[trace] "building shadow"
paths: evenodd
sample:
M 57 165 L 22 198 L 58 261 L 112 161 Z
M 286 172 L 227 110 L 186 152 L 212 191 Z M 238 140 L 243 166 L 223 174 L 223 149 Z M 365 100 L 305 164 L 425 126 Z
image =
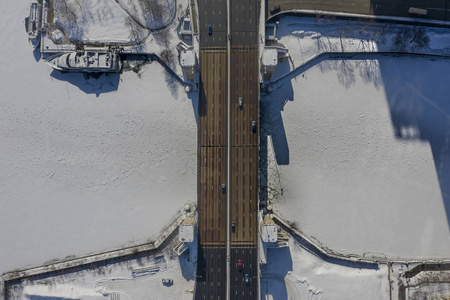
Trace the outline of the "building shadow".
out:
M 187 251 L 180 256 L 178 258 L 182 275 L 183 277 L 186 281 L 195 280 L 195 274 L 196 264 L 189 261 L 189 257 L 190 253 L 189 252 L 194 250 L 189 249 L 189 251 Z
M 78 87 L 79 89 L 87 94 L 94 94 L 98 97 L 101 93 L 107 93 L 117 91 L 119 85 L 120 77 L 120 73 L 80 73 L 62 72 L 57 70 L 53 70 L 50 75 L 55 79 L 61 81 L 65 81 L 73 85 Z
M 434 58 L 404 56 L 396 58 L 400 63 L 393 64 L 387 57 L 379 60 L 380 69 L 390 112 L 395 136 L 398 140 L 411 141 L 417 140 L 429 143 L 431 150 L 440 187 L 442 198 L 446 213 L 448 225 L 450 229 L 450 103 L 449 99 L 450 91 L 450 71 L 450 60 Z
M 289 299 L 287 290 L 286 285 L 284 279 L 293 269 L 293 264 L 291 254 L 289 247 L 283 247 L 279 248 L 267 248 L 267 260 L 268 264 L 261 265 L 261 281 L 271 281 L 271 283 L 264 287 L 262 283 L 261 294 L 261 299 L 266 299 L 266 295 L 270 295 L 274 296 L 274 299 L 286 300 Z
M 276 89 L 272 93 L 261 95 L 260 108 L 260 158 L 259 162 L 260 178 L 260 188 L 259 192 L 260 202 L 260 208 L 262 209 L 267 205 L 268 197 L 268 181 L 269 149 L 272 148 L 275 156 L 276 163 L 279 165 L 288 165 L 290 160 L 289 146 L 283 121 L 282 112 L 288 101 L 293 101 L 294 95 L 291 80 L 287 80 L 282 86 L 282 88 Z M 289 72 L 289 64 L 285 63 L 282 67 L 285 72 Z M 269 144 L 269 135 L 273 143 Z
M 289 146 L 282 117 L 282 112 L 288 101 L 293 101 L 294 97 L 294 94 L 291 81 L 289 81 L 281 88 L 276 90 L 270 94 L 262 97 L 263 98 L 260 105 L 261 119 L 260 121 L 261 125 L 261 147 L 268 147 L 262 144 L 268 140 L 263 138 L 271 135 L 273 147 L 278 165 L 288 165 L 290 160 Z
M 187 94 L 187 97 L 191 100 L 193 111 L 195 118 L 197 126 L 198 126 L 199 105 L 199 90 L 193 90 Z

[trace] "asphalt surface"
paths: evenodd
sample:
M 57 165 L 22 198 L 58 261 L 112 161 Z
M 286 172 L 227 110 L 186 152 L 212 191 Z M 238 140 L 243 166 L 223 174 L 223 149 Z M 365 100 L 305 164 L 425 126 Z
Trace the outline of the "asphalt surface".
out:
M 199 247 L 195 299 L 226 299 L 227 284 L 226 271 L 227 259 L 226 255 L 227 227 L 227 196 L 222 189 L 222 185 L 227 183 L 227 108 L 228 104 L 227 99 L 227 11 L 226 0 L 198 0 L 199 27 L 200 31 L 200 68 L 198 142 L 198 177 Z M 208 31 L 208 25 L 212 26 L 212 35 Z
M 212 248 L 200 247 L 199 249 L 197 265 L 197 277 L 196 284 L 195 299 L 226 299 L 226 247 L 218 248 Z
M 222 47 L 226 49 L 227 45 L 227 4 L 226 0 L 198 0 L 198 12 L 200 27 L 200 48 L 213 47 Z M 209 35 L 208 30 L 208 25 L 211 25 L 213 34 Z
M 199 0 L 200 54 L 199 114 L 198 197 L 199 219 L 199 250 L 195 299 L 225 299 L 227 290 L 226 258 L 227 226 L 227 192 L 222 190 L 222 185 L 227 183 L 227 151 L 230 146 L 230 222 L 236 223 L 236 230 L 231 232 L 230 273 L 230 299 L 257 299 L 258 293 L 257 238 L 258 234 L 257 217 L 259 186 L 259 120 L 258 43 L 259 2 L 255 0 L 230 0 L 231 51 L 230 56 L 230 124 L 228 124 L 227 62 L 227 6 L 225 0 Z M 244 267 L 240 272 L 237 268 L 237 261 L 242 259 Z M 249 284 L 245 285 L 245 274 L 249 275 Z M 228 146 L 228 125 L 230 129 L 230 143 Z M 238 105 L 240 96 L 243 100 L 242 106 Z M 209 24 L 212 28 L 211 35 L 208 29 Z
M 267 10 L 266 18 L 270 18 L 272 14 L 270 11 L 274 6 L 279 5 L 281 11 L 294 10 L 294 9 L 315 10 L 371 15 L 423 18 L 423 19 L 444 20 L 448 21 L 450 17 L 450 0 L 366 0 L 340 0 L 336 1 L 328 0 L 266 0 L 268 9 Z M 428 10 L 426 15 L 420 15 L 407 12 L 412 7 Z
M 231 51 L 230 58 L 231 85 L 230 92 L 231 103 L 230 108 L 231 119 L 230 130 L 231 153 L 230 160 L 230 222 L 236 223 L 236 231 L 231 233 L 230 270 L 230 299 L 257 299 L 259 286 L 258 281 L 257 247 L 258 227 L 257 217 L 259 188 L 259 99 L 258 62 L 259 54 L 257 46 L 259 34 L 258 30 L 260 6 L 258 0 L 230 0 Z M 243 263 L 243 269 L 239 272 L 237 264 L 240 259 Z M 249 285 L 245 284 L 245 274 L 249 274 Z M 242 97 L 242 107 L 239 106 L 239 97 Z M 252 122 L 255 122 L 255 128 L 252 127 Z

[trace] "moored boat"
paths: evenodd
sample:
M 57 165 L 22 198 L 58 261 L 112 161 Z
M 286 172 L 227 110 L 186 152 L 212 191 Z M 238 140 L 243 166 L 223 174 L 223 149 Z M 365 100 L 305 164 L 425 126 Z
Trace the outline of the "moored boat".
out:
M 121 68 L 121 62 L 120 57 L 118 54 L 111 52 L 78 52 L 62 53 L 51 56 L 45 61 L 53 68 L 61 71 L 82 72 L 119 72 Z
M 30 14 L 28 20 L 28 29 L 27 27 L 28 36 L 30 44 L 34 50 L 39 44 L 40 40 L 40 31 L 42 19 L 41 21 L 42 8 L 41 5 L 35 2 L 33 2 L 30 7 Z

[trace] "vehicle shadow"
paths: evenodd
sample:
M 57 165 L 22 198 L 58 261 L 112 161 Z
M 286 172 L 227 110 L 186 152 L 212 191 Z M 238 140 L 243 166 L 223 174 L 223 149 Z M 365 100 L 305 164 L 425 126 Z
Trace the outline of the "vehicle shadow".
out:
M 73 85 L 78 87 L 79 89 L 87 94 L 94 94 L 98 97 L 101 93 L 107 93 L 117 91 L 119 84 L 120 78 L 120 74 L 116 73 L 76 73 L 62 72 L 54 69 L 50 75 L 56 80 L 65 81 Z

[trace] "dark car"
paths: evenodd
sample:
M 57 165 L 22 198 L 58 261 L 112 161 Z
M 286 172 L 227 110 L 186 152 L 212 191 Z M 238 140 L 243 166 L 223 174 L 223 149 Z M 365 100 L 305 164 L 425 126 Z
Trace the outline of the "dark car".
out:
M 242 109 L 243 107 L 243 98 L 241 97 L 240 96 L 238 100 L 239 106 L 239 108 Z
M 237 267 L 238 265 L 238 270 L 241 271 L 243 267 L 243 265 L 242 260 L 238 260 Z
M 226 184 L 222 184 L 221 188 L 222 192 L 222 193 L 226 193 Z
M 245 274 L 244 280 L 245 278 L 245 283 L 248 287 L 249 283 L 249 275 L 247 274 Z
M 208 25 L 208 34 L 211 35 L 212 35 L 212 25 Z
M 281 9 L 280 5 L 276 5 L 274 6 L 270 9 L 271 16 L 272 15 L 273 15 L 280 12 L 281 10 Z
M 232 222 L 231 226 L 232 232 L 235 232 L 236 231 L 236 227 L 234 222 Z
M 256 127 L 256 121 L 252 121 L 252 130 L 255 134 L 257 128 Z

